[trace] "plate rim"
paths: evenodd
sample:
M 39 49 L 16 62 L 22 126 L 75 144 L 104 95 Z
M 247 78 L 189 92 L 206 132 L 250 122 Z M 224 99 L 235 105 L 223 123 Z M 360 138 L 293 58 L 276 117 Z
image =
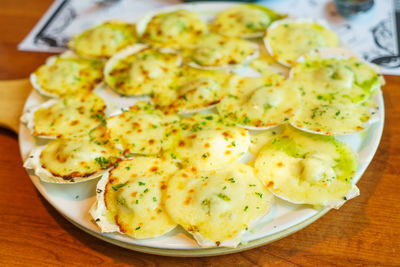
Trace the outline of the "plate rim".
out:
M 250 241 L 235 248 L 221 247 L 186 249 L 164 248 L 160 248 L 143 245 L 128 243 L 107 236 L 101 232 L 97 232 L 82 225 L 70 218 L 55 205 L 43 188 L 39 186 L 40 182 L 38 177 L 31 175 L 27 172 L 32 182 L 36 189 L 47 202 L 60 214 L 68 221 L 78 228 L 91 235 L 97 238 L 112 244 L 135 251 L 149 254 L 165 256 L 186 257 L 213 256 L 230 254 L 244 251 L 264 245 L 283 238 L 296 232 L 306 227 L 324 215 L 332 209 L 326 206 L 309 218 L 278 232 Z M 364 168 L 359 170 L 360 174 L 357 182 L 360 180 L 374 157 L 381 141 L 385 122 L 385 108 L 382 90 L 378 89 L 378 102 L 380 109 L 380 120 L 372 124 L 365 132 L 369 131 L 371 127 L 376 127 L 377 134 L 374 139 L 376 140 L 371 149 L 371 152 L 366 159 L 367 163 Z M 180 4 L 169 6 L 169 8 L 177 8 L 188 5 L 192 6 L 208 4 L 230 5 L 235 4 L 240 4 L 240 2 L 209 2 L 205 2 Z M 26 126 L 20 121 L 18 137 L 19 149 L 22 160 L 24 160 L 22 134 L 23 130 Z M 34 90 L 32 90 L 25 102 L 24 111 L 26 110 L 26 105 Z M 153 10 L 156 11 L 166 9 L 164 8 Z
M 276 233 L 250 241 L 246 244 L 241 243 L 235 248 L 221 247 L 186 249 L 174 249 L 151 247 L 150 246 L 127 243 L 107 236 L 102 233 L 94 231 L 76 222 L 70 218 L 60 210 L 57 207 L 44 191 L 38 185 L 40 182 L 38 177 L 31 175 L 27 172 L 28 175 L 36 189 L 47 202 L 61 215 L 69 222 L 90 235 L 114 245 L 135 251 L 150 254 L 164 256 L 185 257 L 214 256 L 230 254 L 244 251 L 265 245 L 283 238 L 296 232 L 306 227 L 324 215 L 332 209 L 328 207 L 323 208 L 314 215 L 305 220 Z M 369 127 L 378 126 L 379 135 L 372 149 L 373 150 L 368 159 L 368 163 L 365 168 L 360 170 L 360 176 L 357 182 L 361 179 L 366 170 L 370 164 L 379 146 L 383 134 L 385 118 L 385 108 L 382 90 L 379 90 L 378 97 L 379 106 L 382 107 L 380 120 Z M 20 122 L 18 139 L 20 155 L 23 160 L 21 134 L 25 125 Z M 29 96 L 34 92 L 32 90 Z

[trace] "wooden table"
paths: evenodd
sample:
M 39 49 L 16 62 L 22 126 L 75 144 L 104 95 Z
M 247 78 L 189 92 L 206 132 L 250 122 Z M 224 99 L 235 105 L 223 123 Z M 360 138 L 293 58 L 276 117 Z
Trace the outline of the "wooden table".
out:
M 358 184 L 362 195 L 345 204 L 340 210 L 331 211 L 323 217 L 306 228 L 277 242 L 244 252 L 231 255 L 203 258 L 173 258 L 142 254 L 108 244 L 89 235 L 75 227 L 55 211 L 40 195 L 35 189 L 22 166 L 18 145 L 17 135 L 9 130 L 0 129 L 0 265 L 50 266 L 61 265 L 115 265 L 153 266 L 157 265 L 176 266 L 199 266 L 208 265 L 213 266 L 290 265 L 375 265 L 400 266 L 400 100 L 400 77 L 386 76 L 387 85 L 383 89 L 386 108 L 385 128 L 380 146 L 371 164 Z M 50 54 L 23 52 L 17 51 L 16 46 L 30 30 L 50 4 L 51 0 L 41 1 L 2 0 L 0 7 L 0 80 L 9 79 L 24 78 L 45 60 Z

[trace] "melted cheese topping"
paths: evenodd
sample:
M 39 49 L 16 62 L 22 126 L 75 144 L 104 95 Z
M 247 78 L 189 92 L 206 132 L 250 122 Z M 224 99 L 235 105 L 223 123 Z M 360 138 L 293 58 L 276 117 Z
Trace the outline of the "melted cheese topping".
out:
M 272 139 L 273 138 L 278 134 L 283 133 L 281 132 L 285 129 L 286 125 L 282 125 L 281 127 L 276 127 L 276 128 L 264 131 L 254 134 L 251 135 L 251 143 L 249 147 L 249 151 L 254 155 L 258 155 L 258 154 Z
M 34 72 L 35 82 L 42 92 L 43 91 L 50 96 L 63 96 L 80 92 L 89 91 L 93 90 L 97 84 L 103 79 L 102 71 L 103 65 L 102 61 L 71 57 L 59 57 L 51 63 L 43 65 Z
M 368 122 L 371 117 L 371 110 L 366 105 L 360 105 L 349 102 L 327 104 L 315 103 L 314 102 L 305 100 L 291 121 L 294 126 L 300 129 L 311 132 L 329 135 L 340 135 L 358 132 L 367 128 L 366 122 Z
M 267 187 L 277 196 L 294 203 L 300 203 L 316 205 L 325 205 L 333 207 L 337 207 L 344 203 L 344 201 L 358 195 L 358 189 L 351 181 L 357 169 L 357 160 L 353 152 L 344 144 L 336 140 L 332 137 L 308 134 L 288 127 L 285 132 L 273 138 L 264 148 L 260 153 L 255 162 L 255 167 L 259 176 Z
M 92 93 L 67 96 L 61 99 L 51 100 L 35 108 L 30 112 L 24 116 L 29 120 L 27 125 L 31 125 L 32 134 L 36 136 L 45 137 L 55 137 L 62 138 L 89 132 L 92 129 L 104 121 L 104 115 L 105 105 L 102 98 Z
M 117 52 L 126 47 L 137 42 L 136 29 L 135 25 L 122 22 L 116 22 L 110 21 L 96 26 L 85 31 L 74 37 L 69 44 L 77 53 L 83 56 L 96 57 L 110 57 Z
M 180 48 L 196 42 L 194 41 L 207 30 L 206 24 L 193 12 L 185 10 L 177 10 L 172 12 L 158 14 L 151 19 L 146 26 L 146 28 L 142 36 L 145 41 L 153 46 L 158 47 Z
M 171 157 L 176 157 L 182 161 L 184 165 L 190 165 L 202 170 L 207 170 L 221 168 L 236 161 L 240 158 L 247 152 L 250 141 L 250 137 L 248 131 L 240 128 L 223 120 L 223 118 L 216 114 L 199 114 L 183 119 L 179 124 L 180 138 L 177 143 L 177 146 L 172 149 Z
M 303 104 L 299 111 L 294 118 L 293 123 L 298 128 L 319 133 L 336 135 L 341 134 L 346 134 L 360 131 L 366 128 L 366 123 L 371 117 L 371 112 L 368 101 L 381 85 L 383 81 L 378 74 L 370 67 L 355 58 L 323 58 L 313 53 L 305 57 L 303 61 L 296 64 L 291 73 L 291 79 L 293 84 L 300 92 Z
M 177 69 L 180 63 L 180 59 L 178 55 L 169 53 L 163 53 L 159 51 L 151 49 L 143 49 L 143 46 L 139 47 L 143 50 L 138 51 L 137 46 L 129 47 L 110 59 L 106 66 L 105 77 L 107 84 L 113 89 L 119 93 L 125 95 L 140 95 L 153 94 L 168 89 L 169 84 L 173 81 L 174 73 Z
M 284 73 L 288 72 L 286 68 L 279 64 L 268 52 L 264 45 L 259 45 L 259 49 L 260 53 L 259 57 L 252 60 L 249 64 L 250 67 L 258 72 L 262 76 L 269 76 L 273 75 L 277 73 L 277 71 Z
M 256 57 L 258 54 L 257 46 L 251 42 L 242 39 L 230 38 L 215 34 L 207 34 L 198 38 L 196 43 L 192 48 L 185 51 L 185 56 L 187 61 L 191 62 L 194 67 L 203 67 L 207 68 L 214 67 L 225 67 L 230 65 L 243 64 L 251 58 Z
M 138 239 L 151 238 L 165 234 L 174 228 L 176 224 L 169 216 L 165 209 L 164 204 L 168 179 L 177 169 L 174 162 L 164 159 L 145 157 L 136 157 L 132 159 L 119 162 L 118 166 L 110 172 L 104 192 L 98 193 L 104 195 L 104 203 L 107 210 L 102 212 L 106 215 L 98 220 L 107 220 L 108 224 L 117 225 L 120 232 Z M 100 226 L 105 222 L 101 222 Z
M 160 91 L 153 99 L 156 104 L 165 110 L 175 112 L 184 112 L 197 111 L 211 106 L 219 102 L 222 98 L 228 94 L 228 82 L 232 75 L 219 71 L 201 70 L 189 67 L 182 67 L 178 73 L 174 81 L 170 86 L 170 90 Z
M 41 167 L 47 170 L 55 176 L 61 177 L 65 180 L 72 180 L 81 177 L 87 177 L 91 176 L 95 173 L 105 170 L 114 165 L 119 155 L 118 151 L 112 146 L 106 137 L 106 130 L 104 126 L 92 129 L 88 134 L 76 136 L 69 138 L 58 139 L 50 141 L 43 150 L 40 155 L 40 163 Z
M 271 22 L 282 17 L 277 14 L 272 10 L 260 5 L 250 4 L 241 4 L 225 10 L 217 14 L 217 16 L 210 26 L 212 30 L 218 33 L 226 36 L 235 37 L 257 37 L 262 35 Z
M 279 125 L 289 120 L 297 109 L 300 104 L 298 93 L 296 89 L 292 87 L 289 83 L 284 81 L 283 77 L 275 74 L 266 78 L 251 78 L 239 77 L 236 86 L 237 90 L 233 90 L 230 95 L 224 98 L 217 107 L 220 114 L 244 126 L 257 127 L 269 127 Z
M 370 98 L 371 94 L 383 84 L 383 80 L 379 74 L 368 65 L 354 57 L 346 58 L 323 58 L 316 53 L 310 53 L 304 57 L 303 61 L 296 64 L 291 71 L 291 78 L 302 91 L 303 96 L 324 103 L 331 103 L 343 99 L 350 100 L 355 103 L 360 103 Z M 327 48 L 324 50 L 330 52 Z
M 139 102 L 127 111 L 121 113 L 121 114 L 107 118 L 107 122 L 109 135 L 112 142 L 126 153 L 131 154 L 129 153 L 148 155 L 153 155 L 158 154 L 170 148 L 174 143 L 177 137 L 177 130 L 172 129 L 172 125 L 179 121 L 179 117 L 175 115 L 164 115 L 160 110 L 156 110 L 151 104 L 143 102 Z
M 328 29 L 313 21 L 304 19 L 299 19 L 295 20 L 291 19 L 277 21 L 270 26 L 264 38 L 264 41 L 270 53 L 281 63 L 288 66 L 293 65 L 298 58 L 312 50 L 324 47 L 336 47 L 338 44 L 338 39 L 337 35 Z
M 166 206 L 168 212 L 172 218 L 186 230 L 191 233 L 202 247 L 219 246 L 236 247 L 240 241 L 242 235 L 244 231 L 251 228 L 255 222 L 268 212 L 272 203 L 273 197 L 255 176 L 252 167 L 242 164 L 235 164 L 224 169 L 207 171 L 196 171 L 192 169 L 185 169 L 178 172 L 169 180 L 167 193 Z

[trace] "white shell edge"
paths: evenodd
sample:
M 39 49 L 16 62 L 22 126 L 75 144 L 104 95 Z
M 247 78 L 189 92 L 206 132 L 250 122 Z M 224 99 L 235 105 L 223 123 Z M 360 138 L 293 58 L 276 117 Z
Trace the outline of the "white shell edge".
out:
M 69 180 L 66 180 L 61 177 L 54 175 L 46 169 L 41 166 L 40 160 L 40 156 L 46 145 L 41 146 L 34 147 L 26 160 L 22 166 L 27 169 L 33 169 L 34 173 L 41 181 L 49 183 L 65 184 L 69 184 L 83 182 L 97 178 L 109 170 L 101 170 L 87 177 L 73 177 L 73 181 Z
M 35 124 L 34 119 L 34 115 L 39 109 L 44 108 L 48 108 L 57 103 L 57 99 L 51 99 L 41 104 L 34 106 L 30 108 L 26 111 L 23 114 L 20 118 L 21 122 L 25 124 L 29 130 L 31 134 L 40 138 L 51 139 L 55 139 L 58 137 L 54 136 L 48 136 L 34 135 L 34 128 Z
M 98 182 L 96 188 L 96 200 L 89 210 L 89 212 L 95 222 L 99 227 L 102 233 L 109 232 L 118 232 L 120 233 L 118 225 L 109 222 L 106 215 L 107 213 L 107 209 L 105 205 L 104 196 L 105 188 L 108 182 L 109 174 L 109 172 L 105 172 L 101 178 Z

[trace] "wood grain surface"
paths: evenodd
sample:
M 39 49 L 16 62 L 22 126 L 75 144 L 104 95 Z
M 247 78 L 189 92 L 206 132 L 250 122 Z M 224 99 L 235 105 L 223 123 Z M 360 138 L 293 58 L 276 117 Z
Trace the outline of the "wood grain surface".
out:
M 383 89 L 386 108 L 385 128 L 380 146 L 371 164 L 358 184 L 362 195 L 345 204 L 340 210 L 330 212 L 306 228 L 290 236 L 273 243 L 251 250 L 231 255 L 201 258 L 177 258 L 148 255 L 117 247 L 95 238 L 76 228 L 55 211 L 37 192 L 23 168 L 19 153 L 17 135 L 10 131 L 0 128 L 0 266 L 126 266 L 266 266 L 270 265 L 287 266 L 400 266 L 400 77 L 386 76 L 387 84 Z M 9 79 L 25 78 L 50 55 L 48 54 L 16 51 L 16 46 L 30 30 L 51 3 L 49 0 L 43 1 L 0 0 L 0 80 Z

